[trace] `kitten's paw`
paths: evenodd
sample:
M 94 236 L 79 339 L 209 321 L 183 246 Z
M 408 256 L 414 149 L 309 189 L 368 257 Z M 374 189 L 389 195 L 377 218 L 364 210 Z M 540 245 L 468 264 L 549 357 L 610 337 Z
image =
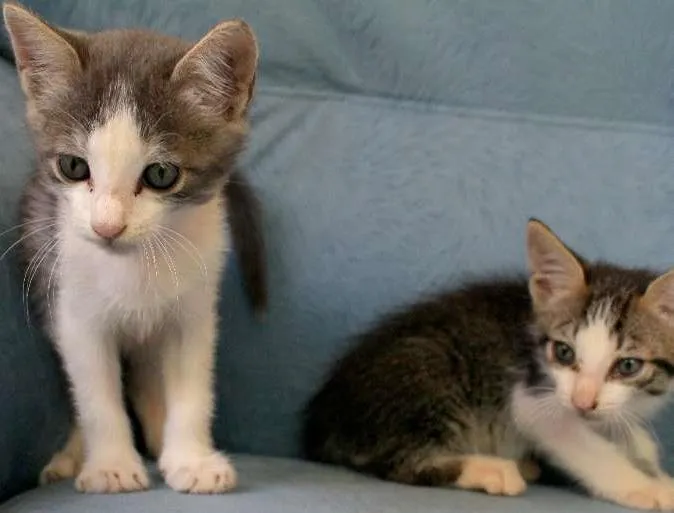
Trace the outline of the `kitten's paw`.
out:
M 645 485 L 635 489 L 628 489 L 619 493 L 614 497 L 608 497 L 620 505 L 635 509 L 663 511 L 674 511 L 674 486 L 670 480 L 651 480 Z
M 197 494 L 213 494 L 222 493 L 232 490 L 237 485 L 237 474 L 232 464 L 226 456 L 216 451 L 208 453 L 192 453 L 188 451 L 170 451 L 162 455 L 159 465 L 167 484 L 176 491 Z
M 48 464 L 43 469 L 40 475 L 39 480 L 40 485 L 45 485 L 58 482 L 62 480 L 70 479 L 74 478 L 78 471 L 81 464 L 81 462 L 77 460 L 75 456 L 66 452 L 57 452 L 52 458 Z
M 502 495 L 513 496 L 522 494 L 526 489 L 526 483 L 520 473 L 517 462 L 500 458 L 483 456 L 468 456 L 463 460 L 461 473 L 456 482 L 456 486 L 466 489 L 475 490 L 482 490 L 492 495 Z
M 115 457 L 89 461 L 85 462 L 84 466 L 75 483 L 76 489 L 81 492 L 90 493 L 120 493 L 144 490 L 149 488 L 149 478 L 145 467 L 137 455 L 131 455 L 127 457 Z

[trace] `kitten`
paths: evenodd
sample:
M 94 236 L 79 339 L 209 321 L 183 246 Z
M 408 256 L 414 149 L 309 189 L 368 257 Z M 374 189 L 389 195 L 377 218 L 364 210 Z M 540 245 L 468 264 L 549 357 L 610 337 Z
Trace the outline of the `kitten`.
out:
M 664 404 L 671 390 L 674 373 L 674 270 L 659 277 L 649 271 L 626 269 L 603 263 L 588 264 L 573 253 L 543 224 L 533 219 L 528 225 L 526 240 L 531 279 L 494 280 L 471 284 L 423 302 L 387 318 L 359 338 L 359 343 L 338 363 L 323 386 L 307 405 L 303 438 L 304 450 L 310 459 L 339 464 L 401 483 L 478 489 L 491 494 L 516 495 L 525 492 L 526 480 L 536 480 L 539 470 L 531 455 L 539 455 L 569 474 L 594 495 L 630 507 L 667 510 L 674 508 L 674 485 L 660 467 L 656 443 L 642 424 Z
M 36 145 L 38 168 L 24 192 L 22 204 L 22 250 L 26 280 L 45 328 L 62 358 L 71 386 L 78 422 L 63 450 L 56 454 L 41 476 L 43 482 L 76 476 L 76 489 L 86 492 L 122 492 L 148 488 L 148 474 L 133 443 L 131 427 L 124 408 L 120 356 L 128 365 L 130 398 L 140 420 L 149 450 L 157 457 L 166 482 L 175 490 L 196 493 L 224 492 L 235 486 L 237 474 L 226 456 L 214 448 L 211 433 L 218 290 L 231 238 L 239 257 L 250 298 L 256 307 L 264 308 L 266 300 L 263 245 L 254 195 L 234 165 L 248 132 L 247 111 L 252 95 L 259 50 L 253 33 L 243 21 L 220 22 L 196 44 L 141 30 L 115 30 L 89 34 L 53 27 L 14 2 L 4 4 L 4 15 L 27 103 L 27 117 Z

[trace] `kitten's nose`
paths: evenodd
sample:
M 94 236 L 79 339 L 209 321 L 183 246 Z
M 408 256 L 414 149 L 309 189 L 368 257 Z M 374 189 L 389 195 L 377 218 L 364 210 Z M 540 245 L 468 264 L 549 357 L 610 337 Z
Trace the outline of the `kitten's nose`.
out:
M 579 412 L 584 413 L 588 413 L 597 409 L 598 403 L 596 399 L 592 399 L 585 401 L 573 399 L 572 402 L 574 406 Z
M 577 378 L 571 399 L 573 406 L 582 413 L 587 413 L 596 409 L 598 405 L 598 399 L 600 388 L 600 386 L 593 377 L 581 375 Z
M 93 231 L 102 238 L 109 240 L 113 240 L 119 237 L 126 229 L 126 225 L 107 223 L 102 223 L 98 224 L 92 224 Z

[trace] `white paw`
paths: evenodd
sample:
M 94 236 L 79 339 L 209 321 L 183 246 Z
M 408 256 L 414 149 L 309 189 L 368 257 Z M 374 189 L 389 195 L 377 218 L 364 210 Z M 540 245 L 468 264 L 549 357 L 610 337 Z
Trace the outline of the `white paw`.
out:
M 623 506 L 635 509 L 663 511 L 674 511 L 674 486 L 671 480 L 667 479 L 652 479 L 643 484 L 638 487 L 633 487 L 624 490 L 611 497 L 607 498 Z
M 231 490 L 237 485 L 237 475 L 235 469 L 226 456 L 216 451 L 204 454 L 187 451 L 170 451 L 163 454 L 158 464 L 167 484 L 175 491 L 198 494 L 212 494 L 223 493 Z
M 494 457 L 478 456 L 469 456 L 464 459 L 461 473 L 455 484 L 460 488 L 475 490 L 482 490 L 492 495 L 500 495 L 513 496 L 522 494 L 526 489 L 526 483 L 523 478 L 518 467 L 517 462 Z
M 147 472 L 139 457 L 133 454 L 126 457 L 111 457 L 84 462 L 84 466 L 75 483 L 76 489 L 81 492 L 92 493 L 118 493 L 144 490 L 149 487 L 149 480 Z
M 40 475 L 39 480 L 40 485 L 45 485 L 58 482 L 62 480 L 71 479 L 75 477 L 81 463 L 71 454 L 64 452 L 57 452 L 52 458 L 49 463 L 45 466 Z

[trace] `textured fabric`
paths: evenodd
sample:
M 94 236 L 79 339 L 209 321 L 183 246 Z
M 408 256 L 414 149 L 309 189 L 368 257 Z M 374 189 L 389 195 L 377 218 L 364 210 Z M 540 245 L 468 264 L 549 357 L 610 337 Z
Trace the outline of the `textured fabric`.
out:
M 30 143 L 24 127 L 22 98 L 17 83 L 15 69 L 4 62 L 0 62 L 0 110 L 2 117 L 0 124 L 0 428 L 0 501 L 34 483 L 37 476 L 36 471 L 54 449 L 65 428 L 67 413 L 63 382 L 54 354 L 37 329 L 30 329 L 21 294 L 21 281 L 16 270 L 15 252 L 9 249 L 18 237 L 17 230 L 8 230 L 16 224 L 16 210 L 19 191 L 31 164 Z
M 671 166 L 674 148 L 669 91 L 674 64 L 668 23 L 674 15 L 672 2 L 550 0 L 413 2 L 386 0 L 332 2 L 328 0 L 166 0 L 161 2 L 58 0 L 27 2 L 56 22 L 87 28 L 143 24 L 194 39 L 220 18 L 241 15 L 252 22 L 262 41 L 262 74 L 253 113 L 254 132 L 244 163 L 265 204 L 272 293 L 270 311 L 265 323 L 254 322 L 245 307 L 235 267 L 229 269 L 223 289 L 215 435 L 219 445 L 236 451 L 288 456 L 297 454 L 296 437 L 301 407 L 329 365 L 346 346 L 350 336 L 372 323 L 380 313 L 443 286 L 480 274 L 524 268 L 524 224 L 530 215 L 542 218 L 583 255 L 664 268 L 674 264 Z M 10 257 L 2 259 L 0 271 L 0 500 L 32 483 L 51 450 L 62 441 L 66 428 L 64 387 L 49 345 L 24 321 L 20 282 Z M 23 126 L 22 100 L 13 70 L 0 66 L 0 231 L 16 223 L 15 202 L 30 167 L 30 150 Z M 341 511 L 344 492 L 336 487 L 334 503 L 321 500 L 331 479 L 324 477 L 324 491 L 302 500 L 303 483 L 284 491 L 294 464 L 274 478 L 275 467 L 258 462 L 259 476 L 273 475 L 259 486 L 252 470 L 248 483 L 269 505 L 289 496 L 289 510 Z M 383 501 L 383 507 L 361 507 L 363 511 L 387 510 L 385 505 L 398 503 L 396 496 L 359 481 L 354 493 Z M 674 461 L 672 415 L 662 419 L 660 435 L 671 468 Z M 406 510 L 419 510 L 415 502 L 428 495 L 429 511 L 444 504 L 444 494 L 415 490 Z M 92 510 L 123 505 L 134 511 L 136 497 L 88 500 Z M 35 501 L 53 494 L 61 501 L 83 500 L 64 488 L 36 492 Z M 542 506 L 527 497 L 511 503 L 514 512 Z M 161 495 L 158 508 L 182 507 L 176 495 Z M 0 237 L 0 249 L 16 238 L 11 234 Z M 465 512 L 488 503 L 465 502 Z M 559 495 L 559 507 L 577 504 Z
M 540 511 L 598 513 L 616 513 L 624 510 L 603 502 L 589 500 L 579 494 L 559 489 L 536 487 L 530 488 L 524 496 L 516 498 L 496 498 L 477 493 L 405 486 L 379 481 L 342 470 L 291 460 L 243 456 L 235 459 L 240 472 L 242 485 L 238 491 L 230 495 L 197 497 L 177 494 L 160 485 L 148 492 L 104 497 L 78 494 L 72 491 L 72 483 L 64 483 L 28 493 L 0 506 L 0 513 L 109 513 L 132 512 L 155 513 L 393 513 L 481 513 L 492 511 L 503 513 L 542 513 Z
M 445 103 L 455 106 L 666 124 L 672 122 L 671 86 L 674 81 L 674 40 L 671 36 L 674 3 L 668 0 L 545 0 L 440 0 L 147 0 L 23 0 L 28 5 L 59 23 L 85 28 L 145 26 L 196 39 L 220 19 L 241 16 L 251 23 L 260 37 L 262 56 L 261 83 L 416 99 Z

